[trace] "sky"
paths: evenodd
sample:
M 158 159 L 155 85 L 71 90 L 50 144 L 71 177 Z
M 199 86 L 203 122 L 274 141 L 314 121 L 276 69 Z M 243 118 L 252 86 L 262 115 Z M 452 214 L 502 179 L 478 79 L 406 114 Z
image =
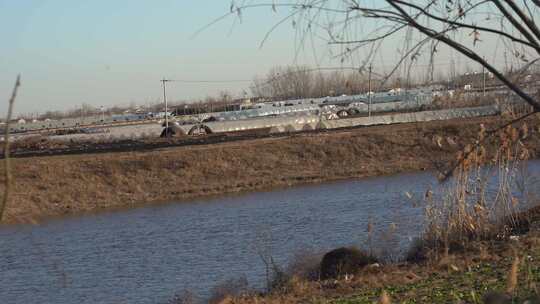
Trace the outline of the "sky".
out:
M 15 109 L 16 114 L 42 113 L 49 110 L 67 110 L 79 108 L 84 103 L 98 107 L 125 106 L 132 104 L 145 105 L 163 100 L 160 79 L 197 80 L 250 80 L 257 76 L 264 76 L 270 68 L 279 65 L 301 64 L 327 66 L 340 66 L 339 60 L 328 55 L 328 45 L 323 41 L 307 42 L 309 51 L 297 52 L 297 33 L 288 22 L 277 28 L 261 48 L 260 44 L 268 30 L 291 11 L 280 7 L 276 13 L 268 7 L 243 11 L 242 21 L 232 15 L 193 35 L 217 18 L 229 12 L 231 0 L 108 0 L 79 1 L 67 0 L 0 0 L 0 101 L 0 115 L 4 115 L 16 76 L 21 73 L 22 81 Z M 167 87 L 169 101 L 181 101 L 199 99 L 227 90 L 240 97 L 244 90 L 249 91 L 249 81 L 243 82 L 194 84 L 190 83 L 170 83 Z M 398 56 L 395 49 L 403 40 L 396 40 L 392 46 L 386 48 L 379 55 L 379 65 L 390 65 Z M 440 65 L 449 65 L 447 55 Z M 492 49 L 484 44 L 486 51 Z
M 16 113 L 43 112 L 49 110 L 73 109 L 85 103 L 97 106 L 127 105 L 131 103 L 142 104 L 159 101 L 162 93 L 159 80 L 163 78 L 194 80 L 250 80 L 256 75 L 261 75 L 274 65 L 294 64 L 294 32 L 286 29 L 278 29 L 262 48 L 258 47 L 264 36 L 280 16 L 270 14 L 270 9 L 253 10 L 243 15 L 241 24 L 232 16 L 204 30 L 193 38 L 195 33 L 213 20 L 229 11 L 230 0 L 162 0 L 158 2 L 137 0 L 94 1 L 40 0 L 0 0 L 0 93 L 5 103 L 0 104 L 0 113 L 6 113 L 6 103 L 17 74 L 21 74 L 22 84 L 16 106 Z M 235 94 L 239 94 L 250 85 L 246 82 L 222 84 L 170 84 L 167 89 L 170 100 L 184 100 L 216 94 L 221 90 L 228 89 Z

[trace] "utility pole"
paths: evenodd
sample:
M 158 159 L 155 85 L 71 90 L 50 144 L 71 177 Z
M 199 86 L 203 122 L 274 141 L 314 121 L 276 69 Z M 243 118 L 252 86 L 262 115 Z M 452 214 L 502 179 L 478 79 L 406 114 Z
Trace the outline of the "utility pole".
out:
M 84 111 L 84 103 L 82 103 L 81 106 L 81 120 L 79 126 L 82 126 L 84 123 L 85 114 Z
M 483 95 L 485 98 L 486 94 L 486 79 L 485 66 L 482 66 L 483 82 Z M 484 56 L 484 60 L 485 62 L 485 58 Z
M 369 97 L 368 106 L 368 117 L 372 116 L 371 115 L 372 94 L 371 89 L 372 91 L 371 84 L 372 70 L 372 66 L 370 64 L 369 68 L 368 85 L 368 99 Z
M 165 135 L 168 136 L 169 136 L 169 131 L 168 112 L 168 106 L 166 96 L 166 83 L 168 80 L 164 78 L 161 80 L 163 87 L 163 96 L 165 107 Z

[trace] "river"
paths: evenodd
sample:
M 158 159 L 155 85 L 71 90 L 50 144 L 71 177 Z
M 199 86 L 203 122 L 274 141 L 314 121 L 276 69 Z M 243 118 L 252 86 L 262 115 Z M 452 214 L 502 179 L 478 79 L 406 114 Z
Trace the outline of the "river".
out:
M 302 186 L 292 188 L 153 206 L 134 209 L 49 220 L 36 225 L 13 225 L 0 227 L 0 303 L 163 303 L 183 290 L 189 290 L 201 298 L 207 298 L 213 286 L 228 279 L 245 277 L 252 287 L 263 288 L 265 280 L 265 268 L 259 254 L 272 255 L 278 265 L 285 265 L 297 251 L 321 252 L 341 246 L 380 247 L 381 238 L 395 250 L 389 254 L 397 255 L 404 252 L 412 239 L 420 234 L 423 226 L 423 211 L 421 207 L 415 207 L 407 192 L 415 198 L 422 197 L 428 187 L 436 190 L 439 186 L 431 171 L 398 175 Z M 540 161 L 530 161 L 528 169 L 529 188 L 540 189 Z M 396 230 L 392 237 L 374 238 L 375 244 L 367 242 L 367 227 L 370 221 L 379 237 L 395 223 Z

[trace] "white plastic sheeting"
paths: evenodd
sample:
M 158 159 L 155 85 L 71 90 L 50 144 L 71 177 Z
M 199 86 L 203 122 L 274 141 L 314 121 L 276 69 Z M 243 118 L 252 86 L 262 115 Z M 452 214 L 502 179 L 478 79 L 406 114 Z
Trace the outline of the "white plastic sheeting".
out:
M 231 132 L 249 130 L 270 128 L 282 126 L 281 127 L 293 126 L 288 130 L 301 130 L 305 124 L 315 124 L 319 121 L 319 117 L 315 115 L 310 115 L 308 116 L 280 117 L 273 117 L 259 118 L 235 121 L 230 121 L 208 122 L 203 124 L 211 130 L 212 133 Z M 183 129 L 188 134 L 193 125 L 182 125 L 178 127 Z
M 498 114 L 500 112 L 497 106 L 487 106 L 483 107 L 440 110 L 416 112 L 412 113 L 404 113 L 366 117 L 324 121 L 325 126 L 329 129 L 351 127 L 359 126 L 382 125 L 401 123 L 408 123 L 429 121 L 438 120 L 445 120 L 457 118 L 462 118 L 486 116 Z
M 102 141 L 121 139 L 133 139 L 149 137 L 159 137 L 162 131 L 161 125 L 156 123 L 152 123 L 148 124 L 132 125 L 110 127 L 106 128 L 97 128 L 102 130 L 102 132 L 90 134 L 70 134 L 50 137 L 59 140 L 104 140 Z
M 10 127 L 10 132 L 21 132 L 39 130 L 73 128 L 88 126 L 93 126 L 108 125 L 118 123 L 125 123 L 142 122 L 149 119 L 147 115 L 143 114 L 128 114 L 124 115 L 119 115 L 107 116 L 96 115 L 77 118 L 68 118 L 57 120 L 50 120 L 27 123 L 21 124 L 23 123 L 12 124 Z
M 333 97 L 311 98 L 280 101 L 269 103 L 261 103 L 253 105 L 253 108 L 235 111 L 206 113 L 201 116 L 205 118 L 213 117 L 219 121 L 240 120 L 270 116 L 275 115 L 285 116 L 290 115 L 309 115 L 316 114 L 323 106 L 339 106 L 342 108 L 357 108 L 361 112 L 367 112 L 370 98 L 366 93 L 362 95 L 357 95 Z M 371 112 L 397 111 L 407 109 L 416 109 L 423 105 L 431 104 L 433 100 L 431 91 L 415 90 L 407 91 L 399 94 L 385 92 L 372 94 L 371 99 L 372 107 Z
M 212 133 L 231 132 L 266 128 L 270 129 L 270 133 L 291 132 L 306 130 L 343 128 L 360 126 L 383 125 L 401 123 L 408 123 L 459 118 L 478 117 L 483 116 L 496 115 L 501 112 L 497 106 L 486 106 L 482 107 L 453 109 L 392 114 L 367 117 L 352 118 L 333 120 L 321 120 L 319 116 L 312 115 L 308 116 L 286 117 L 261 118 L 237 121 L 208 122 L 203 125 L 210 129 Z M 194 125 L 183 125 L 178 127 L 183 129 L 186 135 Z

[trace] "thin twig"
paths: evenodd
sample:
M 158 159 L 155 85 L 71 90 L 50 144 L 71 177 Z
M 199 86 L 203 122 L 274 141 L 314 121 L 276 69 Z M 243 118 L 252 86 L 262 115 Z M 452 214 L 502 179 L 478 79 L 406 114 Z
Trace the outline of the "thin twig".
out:
M 477 150 L 482 144 L 500 131 L 525 119 L 538 113 L 539 112 L 532 111 L 508 122 L 498 127 L 491 130 L 487 130 L 484 139 L 477 141 L 468 152 L 465 152 L 462 158 L 455 163 L 447 172 L 443 174 L 441 181 L 447 181 L 451 177 L 452 177 L 455 171 L 459 166 L 463 160 L 468 158 L 467 157 Z
M 10 150 L 10 139 L 9 141 L 10 133 L 10 122 L 15 101 L 20 83 L 20 75 L 18 75 L 13 89 L 11 97 L 9 101 L 9 106 L 6 120 L 5 124 L 4 147 L 4 155 L 5 163 L 4 167 L 5 183 L 4 197 L 3 198 L 0 207 L 0 221 L 2 220 L 3 216 L 9 197 L 12 179 L 10 168 L 9 154 Z

